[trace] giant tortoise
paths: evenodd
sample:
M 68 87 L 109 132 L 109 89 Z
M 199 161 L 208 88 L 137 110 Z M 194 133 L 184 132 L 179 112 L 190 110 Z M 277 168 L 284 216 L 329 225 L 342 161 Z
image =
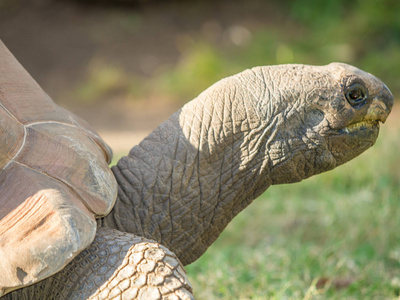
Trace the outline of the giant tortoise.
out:
M 111 151 L 97 134 L 82 120 L 54 104 L 4 46 L 0 43 L 0 134 L 2 141 L 0 148 L 0 294 L 6 299 L 193 299 L 191 288 L 182 266 L 195 261 L 216 239 L 233 217 L 273 184 L 293 183 L 334 168 L 352 159 L 373 145 L 378 135 L 380 122 L 385 121 L 393 105 L 393 96 L 384 83 L 372 75 L 347 64 L 333 63 L 321 67 L 297 64 L 256 67 L 217 82 L 169 118 L 109 170 Z

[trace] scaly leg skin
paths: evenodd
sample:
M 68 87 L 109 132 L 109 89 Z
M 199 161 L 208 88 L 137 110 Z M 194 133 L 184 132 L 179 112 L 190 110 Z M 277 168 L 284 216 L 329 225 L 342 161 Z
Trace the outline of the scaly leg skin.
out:
M 32 286 L 12 292 L 0 300 L 11 299 L 25 300 L 62 299 L 91 299 L 95 300 L 106 299 L 189 299 L 195 299 L 191 293 L 192 289 L 182 265 L 173 253 L 163 246 L 153 241 L 127 233 L 105 228 L 99 228 L 94 241 L 86 250 L 81 253 L 59 273 Z

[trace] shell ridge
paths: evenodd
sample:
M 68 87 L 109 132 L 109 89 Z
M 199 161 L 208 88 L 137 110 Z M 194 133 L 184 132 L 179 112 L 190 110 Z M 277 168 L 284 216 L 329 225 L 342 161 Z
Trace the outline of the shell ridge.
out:
M 112 154 L 110 159 L 109 155 L 101 148 L 101 147 L 98 143 L 79 126 L 77 126 L 81 131 L 81 132 L 85 134 L 85 136 L 89 138 L 92 143 L 101 151 L 106 159 L 106 161 L 110 160 L 110 162 L 111 164 Z
M 34 125 L 51 124 L 58 124 L 70 127 L 76 128 L 77 126 L 73 125 L 75 124 L 70 124 L 58 121 L 38 121 L 40 122 L 35 122 L 29 123 L 23 126 L 29 127 L 36 126 Z
M 15 160 L 21 152 L 25 145 L 26 144 L 27 130 L 25 126 L 23 126 L 24 130 L 24 134 L 23 141 L 19 149 L 16 153 L 3 168 L 1 174 L 12 162 L 19 163 L 16 161 Z
M 25 125 L 23 124 L 15 117 L 13 113 L 11 113 L 0 101 L 0 107 L 5 111 L 20 124 L 23 126 Z M 0 93 L 1 99 L 4 99 L 5 97 L 2 89 L 0 86 Z
M 110 164 L 113 156 L 112 149 L 108 147 L 109 153 L 99 145 L 99 143 L 94 140 L 71 115 L 69 117 L 72 122 L 84 135 L 88 137 L 95 146 L 102 152 L 105 157 L 108 164 Z M 101 138 L 100 135 L 99 137 Z

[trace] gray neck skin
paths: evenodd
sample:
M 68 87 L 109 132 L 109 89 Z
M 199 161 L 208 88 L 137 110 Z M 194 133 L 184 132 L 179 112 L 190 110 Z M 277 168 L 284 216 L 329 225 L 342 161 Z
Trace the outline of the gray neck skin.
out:
M 286 107 L 265 84 L 265 74 L 259 70 L 250 70 L 238 76 L 228 78 L 216 84 L 186 105 L 147 137 L 141 144 L 133 148 L 127 157 L 122 158 L 112 169 L 119 185 L 119 197 L 113 210 L 109 215 L 100 221 L 100 226 L 107 226 L 156 240 L 175 252 L 183 264 L 191 263 L 203 254 L 232 219 L 236 215 L 262 193 L 272 184 L 294 182 L 310 176 L 316 171 L 308 162 L 314 165 L 313 159 L 304 159 L 305 145 L 301 138 L 291 139 L 290 143 L 281 141 L 289 138 L 276 135 L 288 126 L 283 117 Z M 291 158 L 287 157 L 290 148 Z M 261 72 L 255 77 L 257 71 Z

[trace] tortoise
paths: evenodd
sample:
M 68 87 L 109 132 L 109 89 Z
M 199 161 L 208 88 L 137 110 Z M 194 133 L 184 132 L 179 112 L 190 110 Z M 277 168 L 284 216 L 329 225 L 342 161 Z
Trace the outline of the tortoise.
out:
M 0 180 L 0 289 L 4 299 L 193 299 L 192 290 L 183 267 L 199 258 L 215 240 L 233 218 L 271 185 L 298 182 L 311 176 L 330 170 L 356 157 L 374 144 L 378 136 L 380 124 L 388 117 L 394 102 L 391 92 L 380 79 L 355 67 L 341 63 L 316 66 L 296 64 L 256 67 L 219 81 L 181 108 L 110 169 L 111 150 L 87 123 L 53 103 L 5 47 L 0 44 L 0 87 L 2 152 Z

